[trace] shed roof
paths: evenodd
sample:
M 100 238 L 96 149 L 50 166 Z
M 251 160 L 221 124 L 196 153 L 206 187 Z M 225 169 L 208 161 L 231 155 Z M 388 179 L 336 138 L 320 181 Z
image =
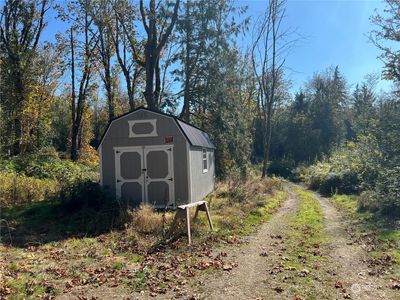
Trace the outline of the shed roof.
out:
M 208 135 L 205 131 L 186 122 L 180 119 L 175 116 L 161 112 L 151 110 L 147 108 L 143 107 L 138 108 L 133 110 L 118 117 L 117 117 L 110 121 L 100 140 L 99 144 L 97 148 L 100 146 L 106 135 L 111 124 L 115 121 L 139 110 L 144 110 L 172 118 L 180 129 L 190 144 L 190 145 L 200 147 L 215 149 L 215 147 Z
M 175 117 L 174 118 L 192 146 L 196 146 L 215 149 L 215 147 L 211 140 L 206 132 L 183 121 Z

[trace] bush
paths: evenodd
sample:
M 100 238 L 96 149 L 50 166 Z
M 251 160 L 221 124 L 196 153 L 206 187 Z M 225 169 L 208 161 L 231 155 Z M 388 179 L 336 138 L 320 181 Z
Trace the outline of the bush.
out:
M 0 206 L 5 207 L 15 205 L 20 205 L 20 204 L 46 200 L 47 198 L 52 197 L 59 191 L 59 186 L 57 180 L 47 179 L 40 179 L 32 177 L 29 177 L 23 174 L 18 174 L 14 171 L 0 171 Z
M 69 212 L 73 212 L 81 209 L 85 207 L 100 207 L 100 205 L 106 202 L 110 202 L 108 195 L 101 187 L 98 183 L 88 180 L 81 181 L 77 181 L 73 184 L 62 188 L 59 193 L 58 197 L 62 204 L 64 208 Z
M 358 190 L 359 181 L 356 173 L 355 173 L 350 170 L 345 170 L 337 174 L 333 172 L 328 173 L 326 177 L 322 178 L 318 189 L 322 194 L 327 196 L 331 195 L 335 193 L 344 194 L 352 194 L 357 192 Z
M 103 197 L 101 189 L 96 182 L 98 181 L 98 166 L 91 159 L 91 163 L 78 163 L 63 159 L 58 158 L 57 153 L 50 148 L 44 149 L 34 155 L 17 156 L 12 158 L 0 160 L 0 206 L 20 205 L 20 204 L 52 199 L 60 199 L 65 203 L 65 207 L 72 210 L 86 205 L 93 205 L 95 200 Z
M 48 151 L 23 156 L 18 156 L 5 160 L 0 160 L 0 167 L 2 170 L 13 171 L 19 174 L 23 174 L 27 176 L 43 179 L 53 179 L 58 180 L 61 182 L 73 182 L 78 179 L 87 179 L 98 180 L 98 166 L 93 164 L 89 165 L 81 163 L 76 163 L 66 159 L 61 159 Z
M 312 189 L 317 190 L 326 195 L 330 195 L 335 192 L 340 193 L 350 194 L 372 189 L 375 185 L 383 160 L 383 155 L 375 138 L 370 136 L 362 136 L 355 142 L 349 142 L 345 147 L 337 149 L 328 157 L 306 168 L 301 168 L 299 177 L 304 182 Z M 298 169 L 295 173 L 299 173 Z
M 400 166 L 395 166 L 395 167 L 383 170 L 379 176 L 377 181 L 376 188 L 374 193 L 376 197 L 379 204 L 380 210 L 383 214 L 400 217 Z
M 271 162 L 268 167 L 268 174 L 272 174 L 278 176 L 280 176 L 286 178 L 290 177 L 295 166 L 295 162 L 293 160 L 287 159 L 284 159 L 280 160 L 276 160 Z

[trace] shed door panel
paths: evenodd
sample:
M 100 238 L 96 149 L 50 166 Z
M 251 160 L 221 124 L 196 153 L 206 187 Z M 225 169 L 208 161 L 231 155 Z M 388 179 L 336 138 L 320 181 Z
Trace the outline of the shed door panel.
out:
M 138 206 L 144 199 L 144 180 L 145 180 L 143 172 L 143 149 L 140 147 L 134 147 L 127 149 L 120 149 L 115 151 L 116 179 L 116 195 L 122 202 L 132 206 Z
M 134 179 L 132 180 L 139 179 L 142 175 L 142 157 L 141 153 L 137 152 L 125 152 L 120 155 L 121 170 L 121 175 L 122 179 L 127 180 Z
M 165 207 L 173 204 L 174 181 L 173 174 L 173 155 L 172 157 L 173 150 L 172 146 L 161 146 L 159 147 L 145 147 L 144 154 L 146 165 L 146 192 L 147 203 L 160 207 Z
M 143 201 L 142 197 L 143 195 L 143 184 L 140 184 L 136 182 L 124 182 L 121 187 L 121 199 L 130 206 L 135 207 L 135 206 L 139 206 Z

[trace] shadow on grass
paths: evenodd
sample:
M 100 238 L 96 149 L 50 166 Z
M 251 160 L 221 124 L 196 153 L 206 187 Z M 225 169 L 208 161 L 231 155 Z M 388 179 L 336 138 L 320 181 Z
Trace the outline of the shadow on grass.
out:
M 58 241 L 73 237 L 79 237 L 96 236 L 107 232 L 118 227 L 118 217 L 121 210 L 119 206 L 116 202 L 111 201 L 101 194 L 84 193 L 78 196 L 71 194 L 65 200 L 65 194 L 58 195 L 57 199 L 21 205 L 16 207 L 0 208 L 0 243 L 19 247 L 23 247 L 51 242 Z

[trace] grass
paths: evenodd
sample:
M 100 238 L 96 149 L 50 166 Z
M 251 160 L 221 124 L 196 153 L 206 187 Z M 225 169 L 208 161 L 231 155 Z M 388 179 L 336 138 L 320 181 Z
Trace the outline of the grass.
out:
M 59 201 L 43 201 L 2 209 L 2 238 L 0 246 L 1 256 L 0 264 L 4 264 L 5 270 L 4 283 L 5 289 L 0 289 L 0 297 L 6 296 L 10 299 L 33 299 L 65 294 L 68 298 L 76 288 L 94 294 L 99 286 L 108 289 L 118 288 L 118 297 L 128 296 L 137 291 L 147 290 L 153 293 L 161 293 L 185 285 L 185 278 L 195 276 L 197 272 L 210 272 L 217 269 L 221 269 L 224 264 L 224 257 L 210 256 L 212 248 L 220 241 L 236 241 L 235 237 L 248 234 L 255 230 L 260 223 L 267 221 L 287 197 L 287 193 L 283 191 L 281 182 L 277 179 L 268 179 L 262 180 L 258 177 L 253 177 L 244 182 L 231 183 L 225 182 L 218 184 L 214 193 L 207 198 L 216 231 L 210 234 L 205 214 L 201 212 L 199 221 L 193 224 L 193 246 L 188 249 L 185 235 L 166 244 L 163 236 L 172 222 L 173 213 L 162 214 L 147 207 L 121 214 L 117 207 L 108 206 L 85 206 L 73 211 L 65 211 Z
M 353 195 L 340 195 L 336 194 L 331 197 L 332 202 L 339 208 L 345 212 L 353 221 L 355 228 L 359 231 L 358 235 L 367 240 L 367 244 L 374 246 L 368 253 L 373 258 L 380 258 L 389 255 L 393 260 L 393 275 L 400 278 L 400 227 L 392 224 L 389 220 L 382 218 L 378 218 L 373 214 L 369 212 L 363 212 L 359 210 L 359 196 Z M 356 230 L 353 234 L 357 234 Z
M 269 220 L 272 215 L 288 197 L 288 193 L 282 190 L 282 182 L 278 179 L 274 178 L 262 179 L 258 177 L 253 177 L 244 182 L 238 182 L 234 184 L 227 182 L 219 183 L 214 193 L 208 197 L 215 233 L 218 237 L 229 241 L 238 237 L 251 234 L 256 229 L 258 225 Z M 201 216 L 200 221 L 202 231 L 207 224 L 205 216 Z
M 328 241 L 324 231 L 324 220 L 322 210 L 318 200 L 312 192 L 307 191 L 297 188 L 292 188 L 298 197 L 300 202 L 296 212 L 289 220 L 289 228 L 285 245 L 288 257 L 284 262 L 285 268 L 298 273 L 296 276 L 289 276 L 289 278 L 281 278 L 288 286 L 289 290 L 296 295 L 301 295 L 308 299 L 319 299 L 328 297 L 330 291 L 329 284 L 324 284 L 324 289 L 317 289 L 320 285 L 320 279 L 326 274 L 326 270 L 322 267 L 328 258 L 320 251 L 322 245 Z

